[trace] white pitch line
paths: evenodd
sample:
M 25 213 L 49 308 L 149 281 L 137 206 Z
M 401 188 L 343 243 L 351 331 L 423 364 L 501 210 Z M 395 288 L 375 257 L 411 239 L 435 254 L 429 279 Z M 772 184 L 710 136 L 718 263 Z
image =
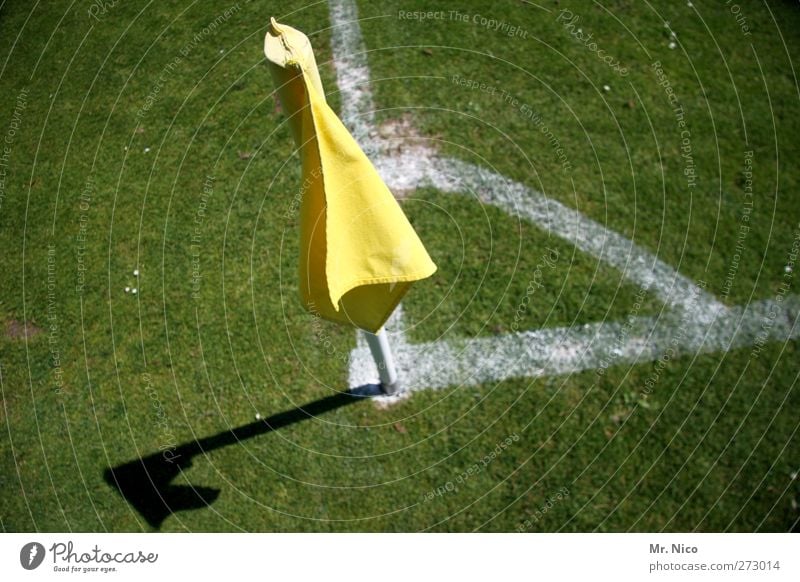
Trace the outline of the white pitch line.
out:
M 332 28 L 332 44 L 337 81 L 342 97 L 342 120 L 362 145 L 367 142 L 379 150 L 378 158 L 373 158 L 376 168 L 392 190 L 407 190 L 427 184 L 450 193 L 476 193 L 487 203 L 497 206 L 512 215 L 525 218 L 621 271 L 629 279 L 641 286 L 647 286 L 666 304 L 675 309 L 693 309 L 699 317 L 712 321 L 716 314 L 727 309 L 724 305 L 687 278 L 626 238 L 570 208 L 520 183 L 508 179 L 488 169 L 455 159 L 439 157 L 431 148 L 415 146 L 398 155 L 385 155 L 394 145 L 381 143 L 376 137 L 374 107 L 369 84 L 370 76 L 355 3 L 351 0 L 334 0 L 329 3 Z M 688 301 L 693 294 L 698 294 L 695 302 Z
M 333 60 L 337 82 L 341 95 L 342 106 L 341 119 L 345 125 L 368 155 L 371 153 L 374 136 L 375 122 L 374 107 L 370 87 L 370 73 L 367 62 L 366 53 L 361 34 L 355 2 L 350 0 L 330 0 L 329 5 L 330 17 L 332 28 L 332 43 Z
M 657 360 L 669 351 L 670 359 L 680 356 L 715 352 L 754 345 L 758 342 L 783 341 L 800 337 L 798 318 L 800 314 L 800 295 L 786 295 L 781 303 L 771 300 L 753 302 L 745 308 L 734 307 L 721 314 L 711 325 L 699 323 L 691 317 L 681 319 L 678 313 L 670 320 L 639 316 L 624 330 L 620 323 L 604 322 L 580 326 L 542 329 L 494 337 L 486 337 L 417 344 L 410 344 L 392 330 L 403 325 L 399 319 L 386 325 L 398 365 L 398 373 L 406 389 L 410 391 L 491 383 L 513 378 L 565 375 L 599 367 L 605 361 L 613 365 L 642 363 Z M 350 354 L 349 384 L 350 388 L 377 383 L 378 373 L 367 347 L 361 343 Z
M 332 43 L 337 81 L 342 97 L 342 120 L 374 162 L 380 174 L 393 190 L 407 190 L 427 185 L 445 192 L 479 196 L 480 200 L 533 223 L 621 271 L 626 278 L 650 290 L 674 311 L 666 318 L 633 317 L 625 329 L 619 323 L 605 322 L 572 328 L 541 329 L 502 336 L 409 344 L 403 330 L 401 306 L 386 325 L 394 351 L 401 379 L 409 390 L 494 382 L 508 378 L 565 374 L 600 366 L 611 344 L 617 349 L 612 358 L 614 364 L 650 361 L 660 358 L 681 328 L 680 340 L 674 350 L 676 355 L 711 352 L 750 345 L 761 339 L 782 340 L 798 337 L 795 321 L 798 311 L 798 296 L 787 296 L 784 302 L 757 301 L 746 307 L 728 308 L 709 293 L 646 250 L 572 208 L 551 199 L 533 189 L 480 166 L 455 159 L 440 157 L 434 149 L 418 145 L 406 147 L 400 154 L 390 154 L 394 145 L 379 139 L 376 128 L 369 69 L 354 0 L 330 0 Z M 350 354 L 349 386 L 353 388 L 377 382 L 377 370 L 361 334 L 357 334 L 357 347 Z M 770 309 L 775 311 L 778 323 L 765 332 L 758 331 Z
M 423 147 L 421 152 L 411 148 L 399 156 L 382 156 L 376 160 L 376 167 L 390 188 L 405 189 L 427 185 L 445 192 L 477 195 L 483 202 L 496 206 L 512 216 L 527 219 L 550 233 L 559 237 L 574 245 L 579 249 L 620 270 L 626 278 L 641 286 L 647 287 L 665 304 L 674 309 L 689 309 L 708 322 L 728 308 L 695 283 L 628 239 L 607 228 L 579 212 L 528 187 L 482 167 L 459 160 L 439 157 Z

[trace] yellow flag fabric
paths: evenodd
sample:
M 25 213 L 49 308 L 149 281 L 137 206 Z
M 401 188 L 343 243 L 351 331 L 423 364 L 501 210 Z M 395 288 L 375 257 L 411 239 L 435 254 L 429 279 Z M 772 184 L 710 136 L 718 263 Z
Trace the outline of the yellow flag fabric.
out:
M 265 53 L 274 82 L 302 162 L 300 217 L 300 296 L 307 310 L 328 320 L 350 324 L 374 333 L 381 328 L 413 282 L 430 276 L 436 271 L 436 267 L 396 200 L 358 144 L 327 103 L 310 42 L 302 32 L 272 20 L 265 39 Z

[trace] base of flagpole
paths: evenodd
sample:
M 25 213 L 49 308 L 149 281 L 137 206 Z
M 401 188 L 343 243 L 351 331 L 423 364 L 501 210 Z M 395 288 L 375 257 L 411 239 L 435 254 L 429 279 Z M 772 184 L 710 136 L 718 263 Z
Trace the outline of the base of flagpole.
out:
M 403 392 L 402 384 L 398 381 L 396 381 L 392 383 L 386 383 L 382 382 L 379 384 L 381 391 L 384 395 L 391 396 L 396 396 Z
M 402 393 L 402 388 L 395 365 L 394 359 L 385 330 L 382 328 L 375 334 L 365 331 L 364 332 L 367 342 L 378 370 L 380 380 L 379 385 L 383 394 L 393 396 Z

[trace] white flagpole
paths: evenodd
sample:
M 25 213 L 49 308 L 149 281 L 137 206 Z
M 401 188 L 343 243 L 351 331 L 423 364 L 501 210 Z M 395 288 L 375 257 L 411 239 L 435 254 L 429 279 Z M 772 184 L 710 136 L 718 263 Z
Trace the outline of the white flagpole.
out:
M 374 334 L 364 331 L 371 353 L 378 369 L 381 387 L 384 394 L 393 395 L 399 393 L 401 389 L 394 360 L 384 327 Z

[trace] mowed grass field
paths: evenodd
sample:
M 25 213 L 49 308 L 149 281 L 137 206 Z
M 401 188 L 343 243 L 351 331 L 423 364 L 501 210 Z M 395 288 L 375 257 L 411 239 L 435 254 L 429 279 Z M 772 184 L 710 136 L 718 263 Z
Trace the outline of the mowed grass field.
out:
M 290 207 L 301 182 L 289 131 L 273 93 L 261 46 L 270 15 L 305 32 L 312 41 L 330 103 L 341 106 L 332 57 L 328 3 L 233 2 L 4 5 L 0 9 L 0 157 L 0 312 L 1 462 L 0 527 L 10 531 L 791 531 L 800 520 L 798 347 L 796 340 L 673 358 L 666 363 L 614 364 L 606 370 L 415 392 L 411 398 L 384 409 L 365 399 L 261 434 L 199 449 L 171 484 L 218 489 L 218 497 L 193 509 L 178 509 L 154 526 L 103 477 L 107 469 L 228 431 L 345 391 L 355 331 L 310 318 L 297 299 L 298 226 Z M 379 129 L 394 138 L 411 138 L 448 156 L 491 168 L 621 233 L 733 307 L 798 293 L 799 282 L 787 264 L 800 231 L 798 39 L 800 12 L 792 2 L 718 2 L 486 2 L 403 1 L 357 2 Z M 512 330 L 565 327 L 666 313 L 662 303 L 613 268 L 532 224 L 476 200 L 427 187 L 405 194 L 401 203 L 440 270 L 413 288 L 403 303 L 412 342 L 501 335 Z M 514 318 L 547 248 L 558 252 L 520 319 Z M 597 55 L 600 49 L 626 70 L 624 75 Z M 663 78 L 683 109 L 680 123 Z M 690 132 L 691 165 L 686 154 L 683 130 Z M 534 123 L 522 106 L 539 113 L 542 124 Z M 658 372 L 646 399 L 643 387 Z

